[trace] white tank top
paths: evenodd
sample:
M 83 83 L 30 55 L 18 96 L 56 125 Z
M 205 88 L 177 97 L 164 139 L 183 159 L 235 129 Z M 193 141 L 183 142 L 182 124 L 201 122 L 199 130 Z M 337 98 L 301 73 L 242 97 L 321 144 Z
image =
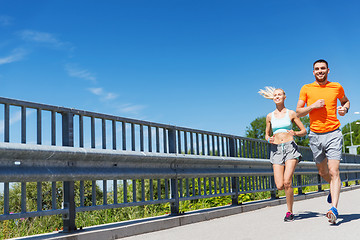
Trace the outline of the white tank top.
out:
M 289 110 L 287 109 L 284 117 L 282 118 L 276 118 L 274 112 L 272 112 L 271 122 L 272 130 L 274 135 L 278 133 L 285 132 L 292 129 L 292 124 L 291 120 L 289 116 Z

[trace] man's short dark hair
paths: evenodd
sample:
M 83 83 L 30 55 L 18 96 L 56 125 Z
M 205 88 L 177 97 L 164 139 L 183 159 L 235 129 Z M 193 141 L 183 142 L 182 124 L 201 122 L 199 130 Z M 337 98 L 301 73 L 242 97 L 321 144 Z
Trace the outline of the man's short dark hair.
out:
M 313 67 L 314 67 L 316 63 L 325 63 L 328 69 L 328 62 L 327 61 L 323 59 L 318 59 L 320 60 L 315 61 L 313 65 Z

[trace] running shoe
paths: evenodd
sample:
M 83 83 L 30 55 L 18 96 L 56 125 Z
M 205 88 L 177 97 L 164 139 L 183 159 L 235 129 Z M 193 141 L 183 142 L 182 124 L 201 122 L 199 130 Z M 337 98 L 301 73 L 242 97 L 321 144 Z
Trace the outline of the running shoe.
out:
M 329 192 L 327 199 L 327 201 L 330 205 L 332 202 L 331 193 Z
M 291 212 L 287 212 L 285 217 L 284 218 L 285 223 L 286 222 L 293 221 L 294 220 L 294 216 Z
M 327 212 L 326 217 L 327 217 L 329 222 L 333 224 L 335 224 L 338 217 L 338 212 L 336 208 L 334 207 L 333 207 Z

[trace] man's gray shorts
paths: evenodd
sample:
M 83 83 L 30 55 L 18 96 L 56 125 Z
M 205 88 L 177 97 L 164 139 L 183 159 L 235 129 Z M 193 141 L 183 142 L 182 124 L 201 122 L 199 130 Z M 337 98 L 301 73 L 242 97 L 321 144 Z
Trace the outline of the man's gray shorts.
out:
M 325 133 L 317 133 L 310 131 L 309 135 L 309 139 L 310 147 L 312 151 L 313 155 L 313 158 L 316 163 L 321 163 L 325 158 L 335 160 L 342 160 L 342 133 L 340 129 L 338 129 L 333 131 Z
M 285 161 L 292 159 L 297 159 L 299 162 L 302 155 L 301 154 L 298 150 L 298 146 L 297 145 L 294 141 L 284 143 L 280 144 L 271 144 L 270 151 L 270 162 L 273 164 L 285 165 Z

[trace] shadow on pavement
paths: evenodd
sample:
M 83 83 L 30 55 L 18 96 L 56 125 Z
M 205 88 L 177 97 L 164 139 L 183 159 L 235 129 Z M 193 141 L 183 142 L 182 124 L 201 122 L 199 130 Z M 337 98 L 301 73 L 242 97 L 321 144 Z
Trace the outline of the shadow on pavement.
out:
M 302 212 L 298 214 L 295 215 L 295 220 L 300 220 L 312 218 L 319 217 L 323 217 L 326 215 L 318 212 L 305 211 L 307 212 Z
M 338 226 L 338 225 L 346 223 L 357 220 L 360 220 L 360 214 L 340 214 L 338 218 L 338 220 L 336 224 L 333 224 L 333 226 Z M 300 212 L 299 214 L 295 215 L 295 219 L 293 220 L 302 220 L 312 218 L 321 217 L 325 217 L 325 214 L 317 212 L 305 211 L 307 212 Z
M 340 214 L 338 218 L 338 220 L 337 225 L 338 225 L 350 222 L 355 220 L 359 220 L 360 218 L 360 214 Z

